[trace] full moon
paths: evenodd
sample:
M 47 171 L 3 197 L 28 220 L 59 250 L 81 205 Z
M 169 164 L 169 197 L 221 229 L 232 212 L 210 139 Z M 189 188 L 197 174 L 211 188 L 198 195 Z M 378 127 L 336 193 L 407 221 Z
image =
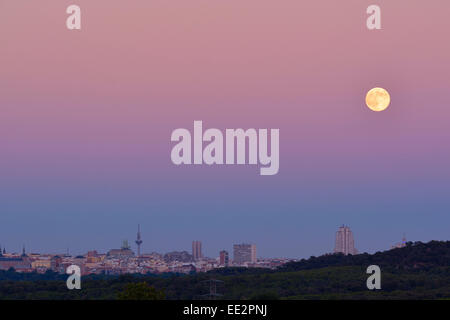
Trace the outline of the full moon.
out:
M 373 111 L 379 112 L 384 110 L 389 106 L 390 102 L 390 96 L 388 92 L 384 89 L 382 88 L 374 88 L 369 91 L 368 92 L 366 96 L 366 103 L 368 107 L 369 108 Z

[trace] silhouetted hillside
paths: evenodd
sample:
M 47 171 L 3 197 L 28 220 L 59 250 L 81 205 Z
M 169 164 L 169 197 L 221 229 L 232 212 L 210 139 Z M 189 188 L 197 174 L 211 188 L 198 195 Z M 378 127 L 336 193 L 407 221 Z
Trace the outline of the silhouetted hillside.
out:
M 417 242 L 408 242 L 405 247 L 371 254 L 365 253 L 356 255 L 330 254 L 317 257 L 312 257 L 308 259 L 304 259 L 298 262 L 291 262 L 277 269 L 283 272 L 304 270 L 321 268 L 333 266 L 366 266 L 374 264 L 379 266 L 383 269 L 424 269 L 438 267 L 446 267 L 450 266 L 450 241 L 432 241 L 427 243 Z

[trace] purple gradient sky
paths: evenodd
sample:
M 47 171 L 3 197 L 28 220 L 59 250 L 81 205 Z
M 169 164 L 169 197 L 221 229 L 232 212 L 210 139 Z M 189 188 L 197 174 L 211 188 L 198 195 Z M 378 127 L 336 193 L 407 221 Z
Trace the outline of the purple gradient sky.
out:
M 212 1 L 208 0 L 172 1 L 75 1 L 82 9 L 82 32 L 65 29 L 65 8 L 74 1 L 1 0 L 0 5 L 0 244 L 18 252 L 23 242 L 32 251 L 65 251 L 66 246 L 78 254 L 92 248 L 102 251 L 119 246 L 122 239 L 134 240 L 137 222 L 142 224 L 145 252 L 189 249 L 192 239 L 202 240 L 205 254 L 216 257 L 221 249 L 231 250 L 233 242 L 256 242 L 259 256 L 305 257 L 332 251 L 336 228 L 344 222 L 354 230 L 357 249 L 370 252 L 389 248 L 405 232 L 409 240 L 449 240 L 450 125 L 450 55 L 448 1 L 377 1 L 382 7 L 383 31 L 368 31 L 365 27 L 366 7 L 374 1 L 357 0 L 335 1 L 254 0 Z M 181 127 L 192 129 L 193 120 L 203 120 L 204 128 L 280 128 L 280 172 L 277 176 L 262 177 L 255 166 L 175 167 L 170 163 L 171 130 Z M 373 113 L 364 106 L 365 92 L 376 85 L 387 88 L 392 96 L 392 105 L 383 113 Z

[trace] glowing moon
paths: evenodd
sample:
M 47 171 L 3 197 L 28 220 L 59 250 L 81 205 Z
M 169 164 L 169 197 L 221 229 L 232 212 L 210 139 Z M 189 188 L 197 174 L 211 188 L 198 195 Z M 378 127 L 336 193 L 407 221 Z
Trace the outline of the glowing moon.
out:
M 373 111 L 379 112 L 384 110 L 389 106 L 390 102 L 390 96 L 388 92 L 384 89 L 382 88 L 373 88 L 367 93 L 366 98 L 366 103 L 368 107 L 369 108 Z

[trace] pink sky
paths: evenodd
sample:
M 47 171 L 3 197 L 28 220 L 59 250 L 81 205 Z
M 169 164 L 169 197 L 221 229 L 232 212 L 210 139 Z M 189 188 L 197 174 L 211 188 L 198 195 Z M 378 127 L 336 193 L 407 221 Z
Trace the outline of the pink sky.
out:
M 450 96 L 448 89 L 450 83 L 449 0 L 417 1 L 410 0 L 376 1 L 382 8 L 382 31 L 370 31 L 365 28 L 366 8 L 374 1 L 356 0 L 335 1 L 213 0 L 108 1 L 2 0 L 0 4 L 0 136 L 2 189 L 15 188 L 10 195 L 18 199 L 34 193 L 39 184 L 60 192 L 70 199 L 72 188 L 62 189 L 60 184 L 92 189 L 90 195 L 100 191 L 94 187 L 108 181 L 120 186 L 111 193 L 118 196 L 147 181 L 162 183 L 176 182 L 181 188 L 162 191 L 164 197 L 175 196 L 195 179 L 198 183 L 191 191 L 205 192 L 201 182 L 216 181 L 253 188 L 265 194 L 290 194 L 292 187 L 329 188 L 332 195 L 342 192 L 342 197 L 352 202 L 351 190 L 357 186 L 374 193 L 381 184 L 393 186 L 398 183 L 407 185 L 406 197 L 419 191 L 422 186 L 434 183 L 436 197 L 442 196 L 437 187 L 448 181 Z M 202 169 L 174 168 L 170 161 L 170 132 L 182 126 L 191 129 L 194 120 L 203 120 L 204 126 L 218 128 L 279 128 L 281 141 L 280 174 L 263 182 L 254 168 L 248 170 L 224 168 Z M 376 85 L 386 88 L 391 93 L 392 105 L 384 113 L 373 113 L 364 106 L 365 92 Z M 66 6 L 75 3 L 82 8 L 82 31 L 70 31 L 65 28 Z M 211 195 L 211 203 L 220 203 L 222 191 Z M 396 188 L 391 196 L 403 199 L 402 193 Z M 323 194 L 311 192 L 311 199 L 322 199 Z

